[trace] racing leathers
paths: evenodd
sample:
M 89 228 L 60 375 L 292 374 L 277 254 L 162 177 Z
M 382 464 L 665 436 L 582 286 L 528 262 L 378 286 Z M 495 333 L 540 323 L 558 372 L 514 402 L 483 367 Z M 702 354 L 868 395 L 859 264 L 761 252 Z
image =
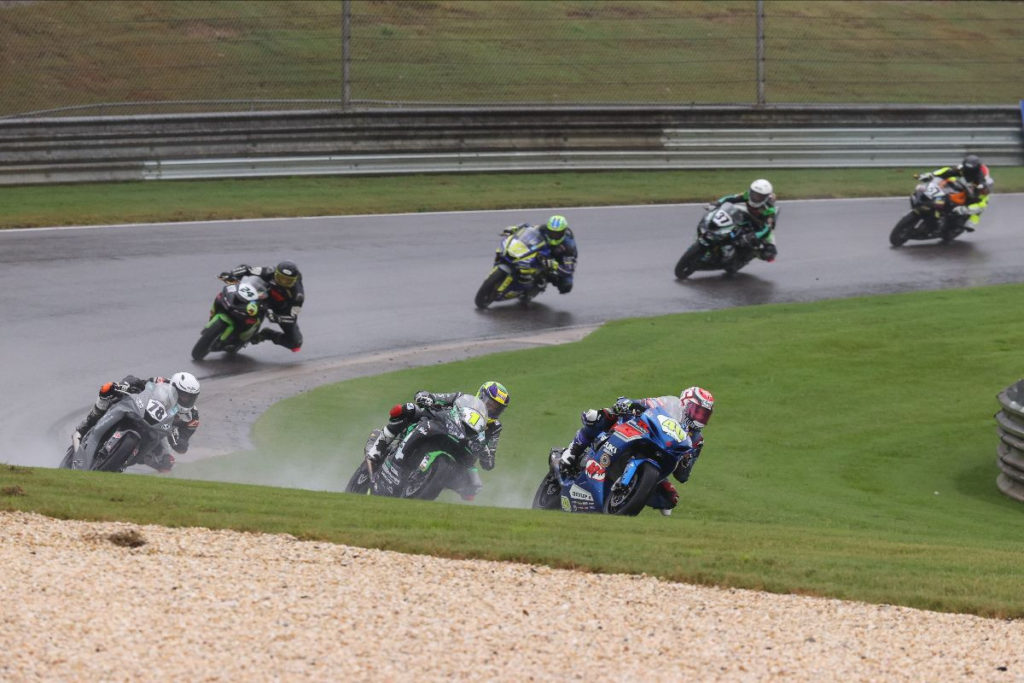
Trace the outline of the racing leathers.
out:
M 159 376 L 143 379 L 128 374 L 119 382 L 107 382 L 100 387 L 97 399 L 87 416 L 76 428 L 72 438 L 73 445 L 76 450 L 87 432 L 95 426 L 111 406 L 128 394 L 136 394 L 141 392 L 149 382 L 159 383 L 169 381 L 165 378 Z M 180 454 L 187 453 L 190 440 L 200 425 L 198 408 L 194 406 L 187 408 L 179 406 L 179 410 L 174 419 L 172 427 L 167 436 L 167 442 L 173 450 Z M 176 462 L 173 454 L 162 448 L 145 455 L 143 463 L 163 473 L 169 472 Z
M 981 164 L 980 169 L 981 178 L 979 182 L 973 182 L 964 175 L 961 164 L 939 168 L 929 173 L 924 173 L 917 176 L 918 180 L 927 181 L 936 177 L 948 180 L 959 180 L 967 194 L 967 201 L 965 205 L 956 207 L 954 211 L 961 215 L 967 216 L 971 226 L 965 226 L 966 230 L 973 231 L 980 221 L 980 216 L 987 206 L 994 182 L 986 165 Z
M 546 279 L 555 286 L 562 295 L 571 291 L 578 254 L 577 247 L 571 228 L 566 228 L 563 232 L 564 237 L 559 243 L 554 243 L 545 235 L 546 246 L 543 255 Z M 535 227 L 543 233 L 542 226 L 535 226 L 526 223 L 506 228 L 501 234 L 510 235 L 529 228 Z
M 743 237 L 746 242 L 746 246 L 753 248 L 761 259 L 770 262 L 777 256 L 777 250 L 774 239 L 774 231 L 778 215 L 778 209 L 775 205 L 774 195 L 769 199 L 764 206 L 755 208 L 748 203 L 749 195 L 749 190 L 741 193 L 726 195 L 708 204 L 704 207 L 707 212 L 720 207 L 725 203 L 745 206 L 747 212 L 751 219 L 753 232 L 746 233 Z M 722 251 L 726 260 L 730 260 L 734 254 L 734 249 L 729 245 Z
M 640 399 L 620 397 L 612 407 L 586 410 L 581 415 L 582 426 L 577 432 L 569 446 L 561 454 L 560 461 L 562 468 L 567 471 L 574 471 L 579 465 L 579 458 L 598 436 L 612 428 L 621 417 L 642 412 L 651 405 L 656 404 L 667 405 L 679 403 L 680 398 L 676 396 L 664 396 Z M 681 460 L 672 474 L 680 484 L 687 482 L 693 467 L 702 450 L 703 444 L 702 431 L 689 425 L 685 425 L 691 438 L 692 448 Z M 650 507 L 664 511 L 672 510 L 678 504 L 678 491 L 666 478 L 652 492 L 646 503 Z
M 414 396 L 414 401 L 395 405 L 390 410 L 388 423 L 380 430 L 379 434 L 372 434 L 366 448 L 366 459 L 374 466 L 379 465 L 384 459 L 392 442 L 412 424 L 418 421 L 432 407 L 450 407 L 463 393 L 459 392 L 435 393 L 420 391 Z M 480 466 L 488 472 L 494 468 L 496 451 L 502 427 L 501 422 L 495 418 L 488 417 L 488 423 L 484 433 L 485 437 L 484 447 L 479 457 Z M 459 492 L 463 499 L 472 500 L 482 487 L 482 481 L 475 467 L 458 473 L 450 487 Z
M 301 349 L 303 338 L 296 321 L 304 302 L 304 287 L 301 275 L 297 277 L 293 286 L 289 288 L 283 287 L 275 281 L 275 267 L 271 266 L 260 267 L 242 264 L 227 272 L 220 274 L 236 280 L 246 275 L 256 275 L 266 282 L 268 290 L 267 306 L 270 312 L 269 319 L 281 326 L 281 331 L 263 328 L 254 337 L 252 343 L 268 341 L 296 352 Z

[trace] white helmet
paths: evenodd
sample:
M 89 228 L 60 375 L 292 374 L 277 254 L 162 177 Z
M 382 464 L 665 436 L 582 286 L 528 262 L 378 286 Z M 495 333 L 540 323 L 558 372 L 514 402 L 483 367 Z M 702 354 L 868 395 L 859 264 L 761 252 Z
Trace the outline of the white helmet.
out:
M 757 179 L 751 183 L 748 194 L 747 204 L 753 208 L 760 208 L 764 206 L 773 198 L 773 186 L 767 179 Z
M 196 377 L 190 373 L 186 372 L 178 372 L 171 377 L 170 382 L 173 387 L 177 390 L 178 396 L 178 403 L 182 408 L 189 409 L 194 406 L 200 392 L 200 384 Z

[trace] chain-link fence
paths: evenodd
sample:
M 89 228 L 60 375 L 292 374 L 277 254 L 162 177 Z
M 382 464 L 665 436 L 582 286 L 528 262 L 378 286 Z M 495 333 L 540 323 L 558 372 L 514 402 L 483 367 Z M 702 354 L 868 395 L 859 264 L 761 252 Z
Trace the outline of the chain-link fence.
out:
M 824 2 L 735 0 L 727 2 L 631 1 L 382 0 L 185 2 L 0 0 L 0 116 L 45 112 L 82 114 L 301 108 L 312 109 L 378 105 L 649 104 L 918 103 L 1007 104 L 1022 97 L 1020 74 L 1024 61 L 1024 2 Z

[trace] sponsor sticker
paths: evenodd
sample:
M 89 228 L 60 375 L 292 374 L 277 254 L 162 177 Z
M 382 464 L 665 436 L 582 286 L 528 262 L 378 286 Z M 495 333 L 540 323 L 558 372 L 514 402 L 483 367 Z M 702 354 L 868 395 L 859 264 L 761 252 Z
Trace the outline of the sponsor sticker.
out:
M 594 460 L 589 460 L 586 466 L 586 472 L 587 476 L 595 481 L 604 481 L 606 472 L 605 468 L 601 464 Z
M 593 496 L 586 490 L 574 484 L 569 491 L 569 497 L 575 501 L 587 503 L 593 503 Z

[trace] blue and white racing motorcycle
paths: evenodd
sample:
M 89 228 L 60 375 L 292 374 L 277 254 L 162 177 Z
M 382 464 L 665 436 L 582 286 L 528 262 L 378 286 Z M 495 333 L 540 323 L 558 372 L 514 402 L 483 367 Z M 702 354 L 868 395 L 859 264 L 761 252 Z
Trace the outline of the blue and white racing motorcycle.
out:
M 502 233 L 503 239 L 496 251 L 493 267 L 476 294 L 474 301 L 477 308 L 484 309 L 494 302 L 518 299 L 524 303 L 543 292 L 547 283 L 545 263 L 549 256 L 547 242 L 538 228 L 525 224 L 508 228 Z
M 657 485 L 671 474 L 682 461 L 698 457 L 691 438 L 683 422 L 683 408 L 677 396 L 648 400 L 646 410 L 637 414 L 620 416 L 617 423 L 596 438 L 580 458 L 578 471 L 564 472 L 560 460 L 561 448 L 552 449 L 549 455 L 549 470 L 534 496 L 533 509 L 561 509 L 568 512 L 591 512 L 634 516 L 640 513 Z

